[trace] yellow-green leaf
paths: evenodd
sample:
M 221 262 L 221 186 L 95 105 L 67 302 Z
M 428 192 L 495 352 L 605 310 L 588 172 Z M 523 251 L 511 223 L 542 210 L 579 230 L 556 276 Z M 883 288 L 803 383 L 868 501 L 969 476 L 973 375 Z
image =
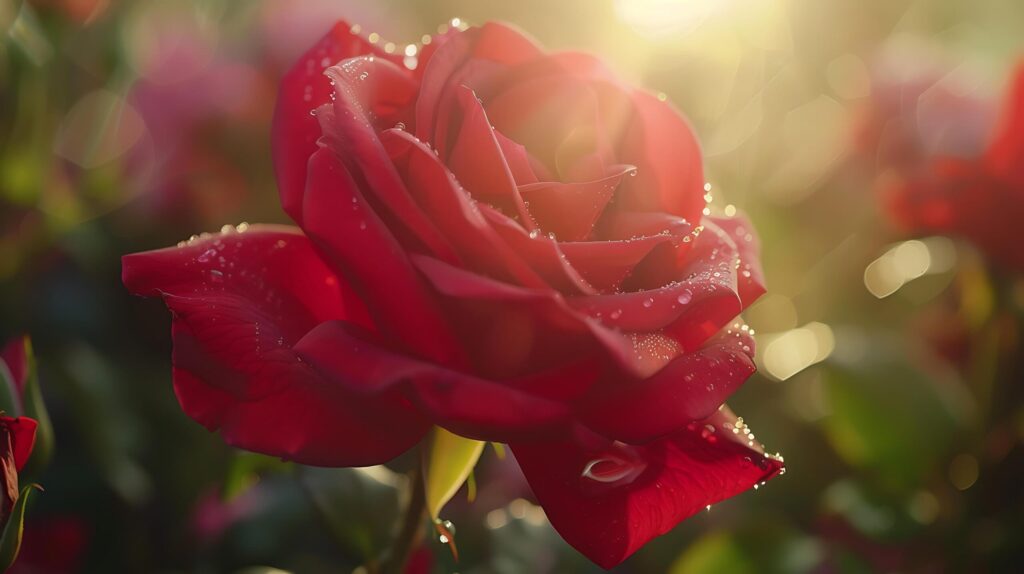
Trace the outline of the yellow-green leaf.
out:
M 434 431 L 430 450 L 424 462 L 425 489 L 428 509 L 433 519 L 437 519 L 442 508 L 455 494 L 466 480 L 480 456 L 485 443 L 459 436 L 437 427 Z

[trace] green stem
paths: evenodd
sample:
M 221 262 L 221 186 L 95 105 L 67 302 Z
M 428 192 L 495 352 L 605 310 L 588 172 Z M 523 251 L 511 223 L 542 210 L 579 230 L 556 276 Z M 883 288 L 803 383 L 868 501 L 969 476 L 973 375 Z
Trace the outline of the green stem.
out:
M 394 542 L 381 563 L 380 574 L 402 574 L 413 551 L 421 541 L 423 537 L 423 525 L 427 515 L 427 510 L 422 465 L 417 464 L 411 473 L 409 479 L 410 491 L 409 502 L 406 508 L 400 530 Z

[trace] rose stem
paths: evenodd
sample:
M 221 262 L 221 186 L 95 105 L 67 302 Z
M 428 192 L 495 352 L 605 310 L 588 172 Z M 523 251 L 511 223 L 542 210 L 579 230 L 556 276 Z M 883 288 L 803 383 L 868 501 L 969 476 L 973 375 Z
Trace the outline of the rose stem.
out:
M 390 549 L 386 554 L 380 569 L 381 574 L 402 574 L 413 550 L 423 538 L 423 525 L 427 516 L 427 512 L 424 481 L 421 464 L 416 464 L 409 475 L 410 496 L 404 515 L 400 531 Z

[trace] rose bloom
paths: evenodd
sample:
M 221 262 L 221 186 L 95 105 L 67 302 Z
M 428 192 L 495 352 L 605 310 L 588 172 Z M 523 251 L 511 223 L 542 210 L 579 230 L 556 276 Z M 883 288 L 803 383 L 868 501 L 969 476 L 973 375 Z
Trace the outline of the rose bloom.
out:
M 161 296 L 173 313 L 173 380 L 184 411 L 233 445 L 311 465 L 353 466 L 383 463 L 417 444 L 434 424 L 473 439 L 508 443 L 551 523 L 569 543 L 601 566 L 611 567 L 683 519 L 780 473 L 782 457 L 766 455 L 749 430 L 723 403 L 754 371 L 752 335 L 736 316 L 764 291 L 754 230 L 746 219 L 707 216 L 701 152 L 687 121 L 665 101 L 624 84 L 597 59 L 577 53 L 547 54 L 523 34 L 500 24 L 446 32 L 422 46 L 389 54 L 341 22 L 305 54 L 282 80 L 273 127 L 274 160 L 283 206 L 300 227 L 246 226 L 185 241 L 177 247 L 124 257 L 123 281 L 136 295 Z
M 1019 248 L 1019 225 L 1024 216 L 1024 64 L 1020 64 L 1016 71 L 1000 118 L 992 132 L 987 147 L 975 157 L 935 155 L 920 169 L 904 171 L 882 186 L 883 197 L 889 212 L 898 224 L 910 233 L 938 233 L 960 236 L 970 241 L 987 254 L 994 263 L 1018 271 L 1024 271 L 1024 251 Z

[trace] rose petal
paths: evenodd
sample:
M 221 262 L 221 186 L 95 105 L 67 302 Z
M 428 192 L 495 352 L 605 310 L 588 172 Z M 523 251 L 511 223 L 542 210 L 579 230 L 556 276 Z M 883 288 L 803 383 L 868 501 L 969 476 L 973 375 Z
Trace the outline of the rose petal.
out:
M 247 232 L 211 236 L 180 247 L 125 256 L 123 278 L 127 288 L 138 295 L 161 295 L 173 314 L 174 388 L 184 411 L 212 431 L 218 429 L 228 444 L 313 465 L 346 466 L 377 464 L 393 458 L 417 442 L 430 425 L 398 394 L 365 397 L 339 386 L 327 384 L 324 378 L 299 358 L 294 348 L 314 326 L 324 321 L 343 318 L 366 321 L 364 310 L 346 301 L 344 283 L 317 257 L 309 241 L 295 230 L 271 226 L 255 226 Z
M 711 221 L 735 242 L 739 264 L 736 270 L 738 291 L 744 307 L 751 305 L 754 301 L 766 292 L 765 281 L 760 261 L 760 242 L 751 222 L 742 213 L 729 217 L 723 217 L 711 216 L 706 218 L 704 222 Z
M 448 329 L 435 301 L 411 267 L 406 252 L 371 207 L 348 171 L 328 148 L 322 148 L 310 160 L 305 202 L 304 229 L 331 266 L 348 277 L 365 302 L 379 330 L 403 342 L 415 354 L 430 358 L 441 364 L 462 364 L 461 351 Z
M 613 443 L 579 445 L 574 442 L 519 443 L 510 445 L 523 472 L 552 525 L 568 543 L 603 568 L 611 568 L 620 563 L 651 539 L 667 532 L 683 520 L 713 504 L 736 495 L 779 474 L 782 469 L 781 461 L 764 455 L 761 445 L 731 432 L 738 422 L 726 408 L 711 417 L 664 439 L 642 446 L 629 446 Z
M 472 90 L 485 78 L 518 63 L 530 60 L 541 53 L 539 47 L 521 32 L 501 23 L 489 22 L 478 28 L 473 28 L 457 35 L 446 41 L 434 53 L 423 74 L 420 92 L 416 105 L 416 136 L 423 141 L 430 142 L 447 158 L 449 142 L 447 135 L 452 114 L 457 104 L 458 92 L 465 86 Z
M 666 235 L 657 235 L 624 240 L 567 242 L 560 244 L 560 248 L 571 264 L 589 283 L 606 292 L 615 291 L 637 266 L 660 245 L 677 243 L 679 238 Z
M 272 148 L 274 165 L 283 206 L 286 212 L 297 221 L 301 222 L 302 193 L 305 187 L 306 167 L 309 158 L 317 149 L 316 142 L 321 133 L 319 124 L 310 112 L 322 104 L 328 102 L 333 89 L 322 74 L 326 68 L 344 59 L 366 54 L 374 54 L 379 57 L 388 57 L 382 50 L 350 31 L 350 27 L 345 21 L 338 21 L 324 37 L 304 54 L 282 78 L 273 120 Z
M 20 472 L 29 459 L 34 447 L 38 424 L 36 420 L 26 417 L 14 417 L 0 416 L 0 426 L 5 427 L 10 434 L 10 446 L 12 450 L 16 470 Z
M 533 269 L 543 277 L 551 287 L 565 294 L 593 294 L 597 291 L 575 270 L 561 250 L 560 245 L 554 238 L 541 234 L 537 231 L 528 233 L 518 224 L 502 213 L 486 205 L 481 204 L 477 207 L 494 229 L 511 249 L 531 265 Z
M 688 122 L 669 104 L 641 91 L 635 91 L 633 97 L 635 114 L 617 155 L 618 162 L 634 165 L 638 168 L 637 176 L 624 182 L 618 196 L 617 207 L 629 211 L 664 211 L 691 221 L 699 221 L 705 204 L 703 187 L 704 183 L 700 147 Z
M 572 306 L 591 316 L 600 318 L 606 324 L 627 332 L 640 333 L 663 330 L 687 350 L 695 349 L 730 322 L 764 290 L 760 280 L 761 274 L 756 264 L 756 246 L 753 239 L 745 240 L 747 232 L 741 220 L 724 222 L 732 231 L 732 236 L 710 219 L 706 219 L 702 231 L 695 240 L 685 243 L 684 261 L 667 263 L 669 269 L 678 268 L 670 278 L 672 282 L 655 289 L 577 297 L 571 300 Z M 744 253 L 753 262 L 748 266 L 741 261 L 740 268 L 751 276 L 746 278 L 737 269 L 736 261 L 741 257 L 733 237 L 737 231 L 744 231 L 741 240 L 751 248 Z
M 531 184 L 521 185 L 517 188 L 525 201 L 530 204 L 529 211 L 542 229 L 554 234 L 563 241 L 575 241 L 587 238 L 625 175 L 633 171 L 632 166 L 613 166 L 603 178 L 591 181 L 567 183 L 557 182 L 539 182 Z
M 458 252 L 463 261 L 473 268 L 494 277 L 531 287 L 541 287 L 547 285 L 493 230 L 469 195 L 449 171 L 424 144 L 408 133 L 398 130 L 387 130 L 380 135 L 384 145 L 396 166 L 402 174 L 405 185 L 422 210 L 433 222 L 441 224 L 440 228 Z
M 497 281 L 444 263 L 432 258 L 414 255 L 411 259 L 417 268 L 443 298 L 449 321 L 460 334 L 477 371 L 493 378 L 505 379 L 562 365 L 571 358 L 596 355 L 619 365 L 627 373 L 638 374 L 632 343 L 620 334 L 604 327 L 597 321 L 571 309 L 562 296 L 547 289 L 528 289 Z
M 525 205 L 517 187 L 515 180 L 497 139 L 496 132 L 492 127 L 481 104 L 467 87 L 458 91 L 457 103 L 462 114 L 461 125 L 447 164 L 462 184 L 477 198 L 517 216 L 520 224 L 528 230 L 536 229 L 536 225 Z
M 335 84 L 336 98 L 334 104 L 317 110 L 324 136 L 323 143 L 333 151 L 340 162 L 361 186 L 365 198 L 371 201 L 377 215 L 407 248 L 414 248 L 421 244 L 436 255 L 448 261 L 458 261 L 454 249 L 410 197 L 376 133 L 380 116 L 374 110 L 381 107 L 398 109 L 405 105 L 410 106 L 415 95 L 416 86 L 405 70 L 385 60 L 367 57 L 350 59 L 328 69 L 326 73 Z
M 485 100 L 485 107 L 489 118 L 497 130 L 522 145 L 549 170 L 558 175 L 557 180 L 570 181 L 600 177 L 604 170 L 601 160 L 610 160 L 610 147 L 599 136 L 599 119 L 598 102 L 595 94 L 586 83 L 566 75 L 528 77 L 512 84 Z
M 756 371 L 753 361 L 754 342 L 747 329 L 738 327 L 722 331 L 697 350 L 676 357 L 657 373 L 643 381 L 618 381 L 588 398 L 587 404 L 581 407 L 582 421 L 592 429 L 608 437 L 631 443 L 643 443 L 677 431 L 689 423 L 709 417 Z
M 397 388 L 412 387 L 404 390 L 433 422 L 469 438 L 505 442 L 546 436 L 554 427 L 565 424 L 569 413 L 567 405 L 522 391 L 518 387 L 531 385 L 531 380 L 502 382 L 490 381 L 417 360 L 389 350 L 361 336 L 358 330 L 339 322 L 327 322 L 316 328 L 295 347 L 306 363 L 313 366 L 331 384 L 370 394 L 394 392 Z

